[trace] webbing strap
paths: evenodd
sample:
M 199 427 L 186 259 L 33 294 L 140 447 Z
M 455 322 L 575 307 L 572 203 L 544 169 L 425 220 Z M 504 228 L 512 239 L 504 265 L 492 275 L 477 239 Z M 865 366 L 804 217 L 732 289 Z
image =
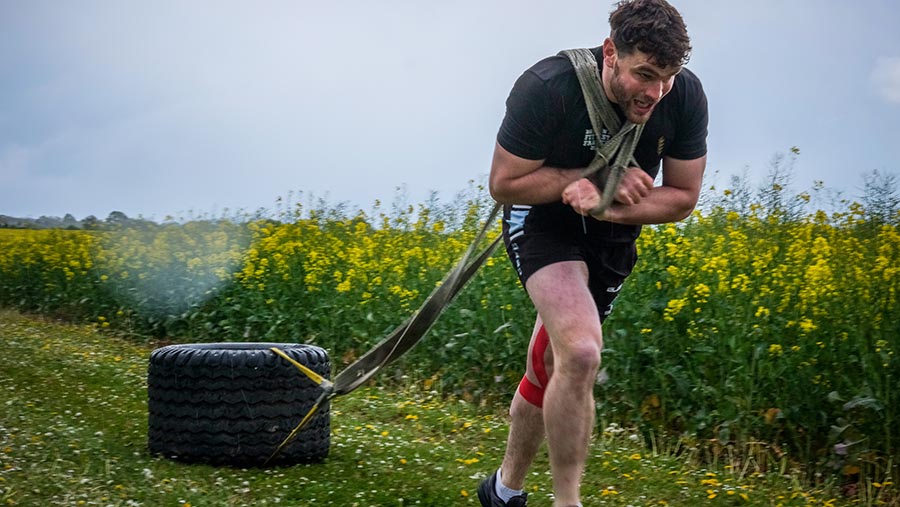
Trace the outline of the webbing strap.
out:
M 596 59 L 589 49 L 581 48 L 566 50 L 559 53 L 568 57 L 574 67 L 581 86 L 591 123 L 597 142 L 595 157 L 581 175 L 588 177 L 596 174 L 602 189 L 601 203 L 591 211 L 591 215 L 599 217 L 613 202 L 616 190 L 628 167 L 640 167 L 634 157 L 634 152 L 643 130 L 644 125 L 626 121 L 623 125 L 608 98 L 602 85 L 601 76 Z M 601 145 L 600 140 L 604 125 L 609 133 L 616 132 L 609 141 Z
M 501 241 L 500 234 L 479 254 L 472 259 L 473 253 L 494 223 L 501 206 L 495 204 L 488 218 L 461 258 L 413 315 L 365 354 L 338 374 L 332 383 L 286 355 L 283 351 L 274 347 L 270 350 L 287 360 L 318 385 L 322 388 L 322 392 L 309 411 L 266 461 L 270 462 L 302 430 L 323 403 L 337 396 L 350 393 L 371 378 L 383 367 L 393 362 L 420 341 L 432 326 L 443 311 L 490 256 Z
M 493 252 L 501 240 L 499 235 L 473 260 L 469 260 L 476 246 L 481 243 L 500 210 L 500 206 L 496 205 L 481 230 L 457 264 L 445 277 L 438 287 L 433 291 L 418 310 L 405 322 L 399 326 L 381 342 L 335 377 L 335 394 L 346 394 L 354 390 L 369 379 L 381 368 L 393 362 L 416 344 L 429 330 L 446 307 Z

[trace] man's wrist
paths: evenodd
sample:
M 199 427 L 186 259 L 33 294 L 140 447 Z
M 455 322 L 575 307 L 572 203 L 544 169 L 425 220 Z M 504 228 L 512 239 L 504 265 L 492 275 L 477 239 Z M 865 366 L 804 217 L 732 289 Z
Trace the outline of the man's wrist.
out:
M 613 203 L 600 213 L 595 214 L 593 213 L 590 215 L 594 218 L 601 221 L 612 222 L 616 222 L 620 215 L 620 210 L 621 206 L 616 203 Z

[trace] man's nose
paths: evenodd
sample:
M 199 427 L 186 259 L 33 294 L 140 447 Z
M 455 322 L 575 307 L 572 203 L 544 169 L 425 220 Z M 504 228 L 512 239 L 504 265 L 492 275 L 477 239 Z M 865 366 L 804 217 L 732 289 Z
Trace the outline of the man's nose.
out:
M 644 91 L 647 96 L 655 101 L 659 100 L 664 96 L 666 83 L 662 81 L 653 81 L 646 87 Z

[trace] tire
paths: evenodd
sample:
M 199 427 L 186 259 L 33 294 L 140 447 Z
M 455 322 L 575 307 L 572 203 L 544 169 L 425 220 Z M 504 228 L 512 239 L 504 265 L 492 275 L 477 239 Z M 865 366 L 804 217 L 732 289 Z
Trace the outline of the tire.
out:
M 201 462 L 220 465 L 257 466 L 265 464 L 275 450 L 305 416 L 321 393 L 319 386 L 287 361 L 271 351 L 269 347 L 278 347 L 293 359 L 326 378 L 330 377 L 330 363 L 326 350 L 311 345 L 263 343 L 214 343 L 173 345 L 155 349 L 150 356 L 148 374 L 148 445 L 149 453 L 188 462 Z M 269 463 L 280 465 L 321 462 L 327 457 L 330 445 L 330 424 L 329 407 L 326 401 L 302 431 Z

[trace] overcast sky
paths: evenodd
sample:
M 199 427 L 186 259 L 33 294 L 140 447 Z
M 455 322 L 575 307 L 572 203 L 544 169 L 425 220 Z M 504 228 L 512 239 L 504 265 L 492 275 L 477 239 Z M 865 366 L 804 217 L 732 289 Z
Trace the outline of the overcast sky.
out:
M 611 1 L 481 0 L 420 1 L 198 1 L 0 0 L 0 213 L 15 216 L 65 215 L 106 217 L 112 210 L 149 218 L 274 207 L 277 197 L 299 191 L 369 209 L 376 198 L 389 203 L 401 185 L 415 203 L 434 189 L 447 198 L 486 176 L 508 89 L 526 67 L 564 48 L 598 46 L 607 34 Z M 723 184 L 746 169 L 752 181 L 762 181 L 774 154 L 798 146 L 794 183 L 797 190 L 809 190 L 816 179 L 850 197 L 859 196 L 864 174 L 875 170 L 900 175 L 900 3 L 895 0 L 722 0 L 676 0 L 694 44 L 690 67 L 703 81 L 710 103 L 709 174 Z

